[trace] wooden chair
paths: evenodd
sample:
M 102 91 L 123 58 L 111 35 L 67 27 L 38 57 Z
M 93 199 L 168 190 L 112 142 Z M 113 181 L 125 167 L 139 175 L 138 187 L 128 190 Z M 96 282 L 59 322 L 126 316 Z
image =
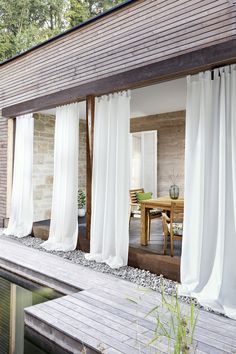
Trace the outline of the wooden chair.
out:
M 163 212 L 162 215 L 162 224 L 163 228 L 164 244 L 164 255 L 168 254 L 167 253 L 167 243 L 169 236 L 170 238 L 170 233 L 169 229 L 170 219 L 167 215 L 167 214 Z
M 184 202 L 177 201 L 179 202 L 172 202 L 171 205 L 170 218 L 168 217 L 166 213 L 162 213 L 163 234 L 164 236 L 164 253 L 166 256 L 167 250 L 167 241 L 169 237 L 170 239 L 171 247 L 170 254 L 172 258 L 174 255 L 174 241 L 177 240 L 182 240 L 183 232 L 183 226 L 184 206 Z
M 135 217 L 135 215 L 141 216 L 140 205 L 137 198 L 137 193 L 144 193 L 144 189 L 142 188 L 138 188 L 140 189 L 134 189 L 129 191 L 130 197 L 130 214 L 129 221 L 131 221 L 131 217 Z M 150 236 L 151 220 L 153 219 L 160 218 L 162 214 L 161 215 L 161 210 L 157 209 L 150 209 L 148 216 L 148 240 L 150 240 Z

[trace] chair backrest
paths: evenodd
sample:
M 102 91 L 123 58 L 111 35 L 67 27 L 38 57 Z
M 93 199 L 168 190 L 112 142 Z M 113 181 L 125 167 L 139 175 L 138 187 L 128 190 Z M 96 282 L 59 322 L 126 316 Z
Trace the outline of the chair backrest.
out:
M 139 204 L 139 202 L 138 202 L 136 193 L 144 193 L 144 188 L 140 188 L 138 189 L 134 189 L 129 191 L 130 196 L 130 200 L 131 204 Z
M 170 221 L 171 225 L 173 223 L 181 223 L 183 222 L 184 214 L 184 201 L 175 201 L 171 202 L 171 208 Z

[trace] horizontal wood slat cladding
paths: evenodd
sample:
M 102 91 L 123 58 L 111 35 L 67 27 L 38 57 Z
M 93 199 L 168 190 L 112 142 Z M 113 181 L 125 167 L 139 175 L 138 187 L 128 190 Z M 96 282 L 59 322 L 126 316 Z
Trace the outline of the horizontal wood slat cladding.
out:
M 222 22 L 220 24 L 221 27 L 216 30 L 215 27 L 216 23 L 219 23 L 219 17 L 214 18 L 211 23 L 210 19 L 205 28 L 206 32 L 201 37 L 201 39 L 207 38 L 217 32 L 218 36 L 223 33 L 225 36 L 225 30 L 234 28 L 236 23 L 236 18 L 234 14 L 226 15 L 221 17 Z M 38 93 L 43 92 L 45 85 L 48 89 L 55 84 L 53 80 L 56 80 L 58 76 L 58 70 L 67 70 L 68 76 L 73 70 L 77 72 L 79 70 L 73 68 L 76 64 L 78 60 L 78 57 L 73 58 L 66 64 L 61 63 L 60 66 L 57 66 L 52 70 L 45 66 L 45 71 L 40 71 L 40 75 L 45 74 L 45 76 L 48 74 L 50 78 L 44 81 L 44 87 L 38 89 Z M 170 43 L 167 54 L 175 49 L 178 42 L 178 36 L 181 32 L 178 30 L 179 32 L 173 31 L 173 33 L 165 35 L 157 44 L 155 39 L 156 35 L 150 36 L 146 38 L 148 46 L 153 48 L 157 46 L 160 53 L 162 53 L 162 48 Z M 118 63 L 122 63 L 126 56 L 127 58 L 127 62 L 132 61 L 134 66 L 141 61 L 140 57 L 143 60 L 146 56 L 152 57 L 150 52 L 142 54 L 143 49 L 139 47 L 139 41 L 134 49 L 136 50 L 136 58 L 134 59 L 130 56 L 128 47 L 119 46 L 122 53 L 122 57 Z M 7 92 L 16 94 L 22 92 L 19 84 L 18 89 L 17 91 L 15 85 L 20 83 L 26 85 L 30 82 L 37 82 L 38 78 L 34 77 L 33 81 L 26 76 L 23 80 L 19 76 L 18 80 L 14 75 L 14 78 L 1 83 L 3 85 L 7 82 L 8 86 L 13 80 L 14 84 Z M 87 79 L 90 79 L 90 65 L 94 65 L 93 59 L 88 60 L 85 54 L 81 64 L 85 64 L 85 70 L 82 74 L 80 70 L 78 75 L 87 74 Z M 103 51 L 101 59 L 97 54 L 96 65 L 97 65 L 107 59 L 107 55 L 112 55 L 111 48 L 109 48 L 106 54 Z M 106 74 L 110 70 L 117 66 L 112 62 L 99 74 Z M 185 45 L 192 42 L 191 34 L 194 30 L 191 27 L 188 40 L 187 37 Z M 67 85 L 71 80 L 69 75 L 68 78 L 64 81 L 64 85 Z M 230 20 L 232 23 L 225 27 L 224 24 Z M 186 29 L 182 29 L 182 33 L 187 33 Z M 25 93 L 30 91 L 28 89 Z M 202 31 L 202 25 L 200 30 Z
M 5 107 L 57 92 L 122 73 L 137 68 L 161 61 L 217 43 L 223 42 L 236 37 L 236 26 L 235 5 L 227 0 L 139 0 L 77 30 L 67 34 L 22 56 L 0 66 L 0 107 Z
M 203 70 L 211 69 L 217 66 L 236 62 L 236 38 L 226 42 L 220 43 L 204 48 L 152 64 L 140 67 L 135 69 L 94 81 L 81 85 L 43 96 L 4 108 L 2 112 L 5 117 L 13 117 L 17 115 L 33 112 L 48 108 L 52 108 L 59 105 L 85 99 L 86 96 L 91 95 L 97 96 L 111 92 L 125 89 L 150 85 L 152 83 L 168 80 L 184 76 L 188 74 L 193 74 Z
M 94 54 L 94 49 L 96 45 L 96 54 L 100 52 L 106 57 L 107 53 L 100 44 L 104 44 L 107 46 L 108 54 L 110 53 L 112 48 L 117 48 L 122 49 L 121 45 L 124 41 L 124 37 L 127 37 L 124 44 L 129 44 L 130 41 L 133 42 L 135 37 L 137 45 L 140 40 L 140 36 L 142 33 L 144 38 L 150 38 L 150 32 L 157 33 L 161 31 L 165 34 L 169 35 L 167 30 L 172 27 L 174 28 L 174 33 L 179 32 L 181 24 L 185 26 L 183 28 L 186 32 L 186 29 L 194 30 L 194 20 L 196 16 L 191 17 L 189 11 L 187 20 L 184 15 L 182 15 L 183 19 L 179 19 L 175 22 L 176 13 L 174 12 L 170 20 L 170 24 L 168 27 L 168 21 L 165 17 L 162 21 L 157 17 L 149 17 L 145 20 L 144 18 L 135 18 L 135 21 L 142 21 L 142 25 L 141 29 L 137 28 L 137 25 L 127 23 L 123 30 L 123 32 L 119 27 L 116 36 L 116 41 L 113 43 L 101 43 L 105 41 L 98 36 L 98 40 L 91 37 L 92 41 L 87 41 L 93 33 L 88 33 L 83 42 L 83 35 L 80 36 L 80 43 L 81 47 L 78 53 L 78 44 L 70 41 L 64 43 L 60 43 L 51 48 L 47 48 L 47 54 L 53 54 L 57 48 L 61 52 L 66 49 L 70 50 L 70 57 L 75 53 L 74 59 L 78 61 L 78 54 L 80 58 L 84 58 L 87 63 L 88 54 Z M 219 11 L 221 10 L 220 17 L 221 15 L 221 23 L 223 20 L 224 11 L 226 11 L 228 17 L 235 15 L 231 12 L 230 7 L 226 8 L 221 5 L 220 6 L 216 6 L 212 12 L 216 17 L 219 23 Z M 206 16 L 209 9 L 209 3 L 206 8 L 204 5 L 198 13 L 197 24 L 201 27 L 204 25 L 200 22 L 199 24 L 199 17 Z M 48 71 L 48 69 L 45 65 L 45 60 L 49 63 L 46 59 L 41 61 L 33 67 L 36 69 L 43 68 Z M 51 63 L 58 60 L 53 55 L 49 58 Z M 107 35 L 107 39 L 112 39 L 114 33 L 112 33 Z M 61 53 L 60 59 L 69 55 Z M 159 27 L 161 22 L 163 22 L 163 26 Z M 209 21 L 206 24 L 207 27 L 209 25 Z M 35 54 L 34 59 L 38 58 Z M 176 29 L 176 22 L 177 22 L 178 26 Z M 149 32 L 147 37 L 146 31 Z M 11 74 L 15 72 L 11 70 Z M 156 22 L 156 21 L 158 21 L 158 27 Z M 14 75 L 14 81 L 16 78 Z M 188 24 L 191 23 L 191 26 Z M 70 65 L 71 61 L 69 61 Z

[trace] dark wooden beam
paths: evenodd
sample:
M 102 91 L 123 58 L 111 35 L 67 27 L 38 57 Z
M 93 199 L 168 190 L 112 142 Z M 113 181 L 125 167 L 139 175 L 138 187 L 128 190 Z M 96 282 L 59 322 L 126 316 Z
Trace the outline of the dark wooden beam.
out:
M 173 124 L 176 126 L 181 125 L 185 123 L 185 117 L 186 113 L 185 109 L 180 111 L 170 112 L 140 117 L 130 119 L 130 131 L 131 133 L 138 132 L 154 130 L 157 130 L 165 127 L 169 127 L 173 126 Z
M 55 93 L 37 98 L 11 106 L 3 108 L 2 113 L 3 117 L 11 117 L 22 114 L 34 112 L 44 109 L 50 108 L 67 103 L 85 99 L 85 97 L 91 95 L 96 96 L 120 90 L 140 87 L 163 81 L 169 80 L 184 76 L 188 74 L 193 74 L 203 70 L 212 69 L 219 66 L 236 62 L 236 35 L 231 40 L 200 49 L 174 57 L 148 65 L 144 66 L 105 78 L 94 81 Z
M 86 239 L 90 239 L 91 220 L 92 200 L 92 174 L 93 154 L 93 142 L 94 126 L 95 104 L 95 97 L 93 96 L 88 96 L 86 99 L 86 211 Z

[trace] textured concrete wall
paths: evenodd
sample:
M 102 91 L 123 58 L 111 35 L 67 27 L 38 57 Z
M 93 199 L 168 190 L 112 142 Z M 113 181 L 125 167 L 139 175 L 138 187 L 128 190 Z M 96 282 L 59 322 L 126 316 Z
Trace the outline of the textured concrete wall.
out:
M 6 216 L 6 212 L 7 192 L 7 156 L 8 128 L 7 119 L 2 118 L 0 112 L 0 227 L 2 227 L 3 223 L 3 218 L 7 217 Z
M 53 168 L 54 140 L 55 120 L 55 116 L 46 116 L 38 114 L 34 114 L 34 151 L 33 174 L 33 184 L 34 206 L 34 221 L 37 221 L 50 218 L 51 210 L 52 191 L 53 179 Z
M 34 167 L 33 171 L 34 199 L 34 221 L 44 220 L 50 218 L 51 212 L 52 193 L 53 183 L 53 171 L 54 165 L 53 161 L 54 157 L 54 142 L 55 120 L 55 116 L 48 116 L 37 114 L 35 114 L 34 137 Z M 79 161 L 79 188 L 85 190 L 86 186 L 86 126 L 85 121 L 80 120 L 80 133 L 79 140 L 80 138 Z
M 172 174 L 176 175 L 176 183 L 180 188 L 180 194 L 183 195 L 184 191 L 184 173 L 185 139 L 185 111 L 180 111 L 176 112 L 166 113 L 156 115 L 136 118 L 131 119 L 130 128 L 130 132 L 136 132 L 152 130 L 157 130 L 158 134 L 158 144 L 157 148 L 158 152 L 157 157 L 157 189 L 158 196 L 167 196 L 169 193 L 169 188 L 172 183 L 170 176 Z
M 185 135 L 185 126 L 182 122 L 182 124 L 170 126 L 165 128 L 160 128 L 158 131 L 158 171 L 157 175 L 158 183 L 158 196 L 165 196 L 169 194 L 169 188 L 172 183 L 170 176 L 174 173 L 177 177 L 176 178 L 176 183 L 180 188 L 180 194 L 183 195 L 184 191 L 184 175 Z

